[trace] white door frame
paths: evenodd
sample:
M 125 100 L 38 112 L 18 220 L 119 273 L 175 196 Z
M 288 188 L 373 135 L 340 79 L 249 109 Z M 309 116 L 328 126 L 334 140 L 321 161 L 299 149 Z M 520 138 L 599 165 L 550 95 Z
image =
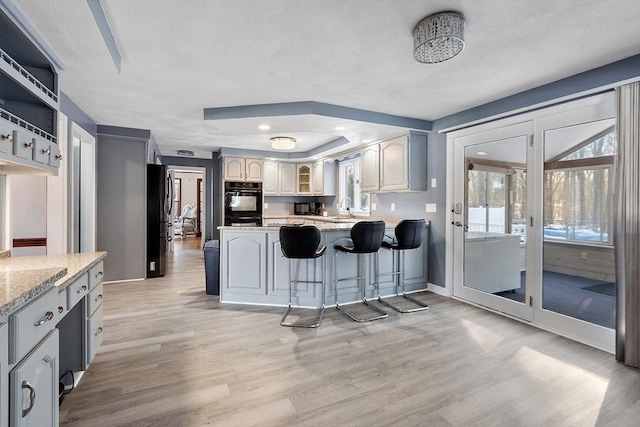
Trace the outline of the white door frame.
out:
M 74 252 L 96 252 L 97 228 L 97 220 L 96 197 L 97 190 L 96 175 L 96 143 L 95 138 L 73 121 L 71 126 L 74 164 L 73 170 L 74 178 L 74 192 L 73 197 L 74 215 L 77 219 L 77 223 L 74 229 Z
M 453 211 L 456 200 L 455 188 L 456 176 L 456 154 L 455 139 L 529 121 L 533 121 L 534 131 L 534 145 L 533 160 L 536 165 L 543 163 L 543 131 L 584 121 L 615 117 L 614 92 L 607 92 L 582 99 L 478 125 L 447 133 L 447 161 L 446 222 L 449 228 L 446 233 L 445 247 L 446 253 L 445 290 L 442 294 L 452 296 L 456 278 L 454 261 L 456 256 L 460 257 L 462 252 L 456 239 L 457 228 L 451 224 L 458 219 Z M 541 200 L 543 189 L 543 172 L 538 171 L 527 176 L 528 187 L 534 190 L 527 193 L 528 210 L 533 216 L 533 227 L 528 226 L 527 245 L 527 294 L 533 293 L 533 312 L 532 325 L 589 345 L 611 353 L 615 353 L 615 330 L 607 328 L 547 310 L 542 308 L 541 288 L 542 262 L 542 229 L 543 207 L 541 203 L 534 206 L 529 200 Z M 481 305 L 481 303 L 464 300 L 472 304 Z M 536 286 L 529 287 L 532 282 Z M 491 310 L 500 311 L 493 308 L 487 308 Z
M 59 150 L 62 156 L 58 170 L 58 175 L 47 178 L 47 255 L 60 254 L 65 254 L 68 250 L 68 224 L 69 220 L 68 211 L 68 166 L 70 157 L 67 155 L 68 139 L 68 117 L 58 111 L 58 134 L 57 142 Z

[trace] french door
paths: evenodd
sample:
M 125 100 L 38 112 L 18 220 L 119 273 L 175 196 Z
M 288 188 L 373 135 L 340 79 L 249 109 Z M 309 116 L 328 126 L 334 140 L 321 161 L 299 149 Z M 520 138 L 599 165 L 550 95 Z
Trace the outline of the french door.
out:
M 525 122 L 455 139 L 455 200 L 453 220 L 454 230 L 454 296 L 459 297 L 525 320 L 533 320 L 533 311 L 531 303 L 533 286 L 526 286 L 526 281 L 531 279 L 527 273 L 528 231 L 530 225 L 527 196 L 530 192 L 526 172 L 532 168 L 533 157 L 531 143 L 534 130 L 532 122 Z
M 608 351 L 614 352 L 615 330 L 615 268 L 613 256 L 613 174 L 615 151 L 615 110 L 613 92 L 600 95 L 448 134 L 453 175 L 451 229 L 453 266 L 451 275 L 453 296 L 526 321 L 534 325 Z

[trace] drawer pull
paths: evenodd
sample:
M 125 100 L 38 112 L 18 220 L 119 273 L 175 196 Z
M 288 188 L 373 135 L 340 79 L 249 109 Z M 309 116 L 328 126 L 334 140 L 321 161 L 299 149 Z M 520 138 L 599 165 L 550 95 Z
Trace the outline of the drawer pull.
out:
M 96 273 L 95 278 L 98 278 L 103 276 L 103 271 L 98 271 L 100 272 Z
M 64 312 L 64 307 L 62 306 L 58 306 L 58 313 L 61 314 Z
M 94 335 L 97 336 L 103 332 L 103 328 L 101 327 L 99 327 L 95 333 Z
M 1 136 L 1 139 L 2 141 L 11 142 L 13 138 L 12 134 L 10 133 L 6 134 L 2 134 Z
M 95 299 L 94 301 L 97 302 L 103 299 L 103 295 L 101 294 L 99 294 Z
M 24 143 L 25 148 L 27 148 L 32 149 L 34 144 L 32 143 L 34 142 L 30 142 L 28 143 Z
M 81 285 L 83 286 L 79 289 L 78 289 L 77 293 L 79 294 L 84 292 L 88 290 L 87 285 Z
M 48 155 L 49 155 L 51 151 L 48 147 L 47 149 L 43 149 L 42 152 L 43 154 Z
M 58 160 L 62 160 L 63 159 L 63 155 L 61 154 L 59 154 L 54 157 Z
M 35 389 L 31 386 L 29 382 L 25 380 L 25 381 L 22 382 L 22 389 L 28 389 L 29 391 L 29 397 L 30 403 L 28 408 L 22 410 L 22 418 L 26 417 L 31 411 L 33 408 L 35 404 L 36 397 L 36 393 Z
M 47 311 L 43 317 L 34 323 L 34 326 L 40 326 L 47 322 L 48 321 L 52 320 L 54 316 L 53 312 L 49 311 Z

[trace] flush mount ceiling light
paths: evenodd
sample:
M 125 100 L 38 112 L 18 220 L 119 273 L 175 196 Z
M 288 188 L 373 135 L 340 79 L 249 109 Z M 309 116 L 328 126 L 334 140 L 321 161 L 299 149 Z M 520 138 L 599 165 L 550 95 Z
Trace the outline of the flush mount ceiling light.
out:
M 177 153 L 177 155 L 182 156 L 190 156 L 188 157 L 194 156 L 194 152 L 190 150 L 178 150 Z
M 465 21 L 461 15 L 453 12 L 445 12 L 432 15 L 425 18 L 418 23 L 414 29 L 413 33 L 414 39 L 414 59 L 421 63 L 439 63 L 451 59 L 460 53 L 464 47 L 464 27 Z
M 296 139 L 291 137 L 281 136 L 271 137 L 270 140 L 272 148 L 280 150 L 292 149 L 295 148 Z

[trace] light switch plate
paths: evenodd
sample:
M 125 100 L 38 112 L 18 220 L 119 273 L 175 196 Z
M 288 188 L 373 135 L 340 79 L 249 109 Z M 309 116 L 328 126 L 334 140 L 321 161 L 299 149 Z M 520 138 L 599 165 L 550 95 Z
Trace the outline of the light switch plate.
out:
M 437 182 L 436 178 L 432 178 L 431 182 L 431 186 L 432 188 L 436 188 L 437 184 Z
M 376 203 L 373 203 L 372 201 L 371 205 L 371 209 L 372 211 L 376 211 L 377 207 Z
M 395 203 L 391 203 L 391 211 L 395 211 Z
M 438 206 L 434 203 L 427 203 L 426 206 L 426 212 L 429 213 L 435 213 L 436 211 L 436 206 Z
M 268 209 L 269 206 L 268 203 L 265 202 L 264 205 L 264 209 Z

